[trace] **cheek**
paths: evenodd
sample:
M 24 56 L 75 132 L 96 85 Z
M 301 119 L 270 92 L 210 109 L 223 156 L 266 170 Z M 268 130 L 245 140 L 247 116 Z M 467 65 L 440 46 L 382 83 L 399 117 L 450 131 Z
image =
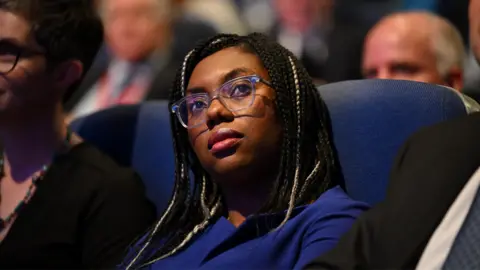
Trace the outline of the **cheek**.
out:
M 268 99 L 261 96 L 256 96 L 256 97 L 253 103 L 250 108 L 249 107 L 246 111 L 242 111 L 235 113 L 238 116 L 246 115 L 258 119 L 270 118 L 273 113 L 274 115 L 274 107 L 273 102 Z
M 261 119 L 256 119 L 256 121 L 250 123 L 249 127 L 250 127 L 249 133 L 251 137 L 248 143 L 248 148 L 246 148 L 247 152 L 245 154 L 246 160 L 256 163 L 263 164 L 268 167 L 273 166 L 278 163 L 281 156 L 282 145 L 282 137 L 283 131 L 281 123 L 277 119 L 274 113 L 266 112 L 265 118 Z
M 27 100 L 40 101 L 40 99 L 50 98 L 54 93 L 54 89 L 49 85 L 49 81 L 43 72 L 37 70 L 33 67 L 25 66 L 18 67 L 5 77 L 0 79 L 0 87 L 5 87 L 11 91 L 13 97 L 18 99 Z
M 204 124 L 196 128 L 188 129 L 188 136 L 189 142 L 192 148 L 195 148 L 195 144 L 196 145 L 203 139 L 201 138 L 206 136 L 204 135 L 208 130 L 207 126 Z
M 189 143 L 191 147 L 194 151 L 198 158 L 199 157 L 201 161 L 202 159 L 202 155 L 208 154 L 208 130 L 206 126 L 202 126 L 202 127 L 195 128 L 188 130 L 188 135 Z
M 6 75 L 1 77 L 0 82 L 0 87 L 5 88 L 10 90 L 14 93 L 19 94 L 24 91 L 24 89 L 28 87 L 28 83 L 26 83 L 26 78 L 30 79 L 24 69 L 18 66 L 14 70 Z
M 282 132 L 282 126 L 273 104 L 266 104 L 262 102 L 256 102 L 252 108 L 252 113 L 256 117 L 249 117 L 248 122 L 244 124 L 247 128 L 246 133 L 250 135 L 253 141 L 259 142 L 263 145 L 270 147 L 271 143 L 275 143 L 280 139 Z

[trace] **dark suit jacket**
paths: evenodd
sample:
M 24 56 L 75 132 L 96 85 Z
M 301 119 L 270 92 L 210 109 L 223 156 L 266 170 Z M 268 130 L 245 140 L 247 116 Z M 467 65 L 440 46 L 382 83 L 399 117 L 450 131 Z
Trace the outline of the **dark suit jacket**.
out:
M 391 174 L 391 179 L 385 201 L 376 206 L 371 210 L 362 215 L 349 232 L 344 236 L 333 250 L 316 259 L 308 268 L 315 269 L 414 269 L 420 258 L 427 243 L 458 194 L 480 165 L 480 112 L 473 115 L 427 128 L 410 138 L 403 148 L 398 156 Z

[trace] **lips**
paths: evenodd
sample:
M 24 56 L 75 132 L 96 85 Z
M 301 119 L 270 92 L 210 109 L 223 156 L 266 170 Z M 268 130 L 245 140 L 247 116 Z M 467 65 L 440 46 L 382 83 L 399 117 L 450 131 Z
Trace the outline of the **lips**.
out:
M 232 129 L 226 128 L 221 128 L 211 135 L 208 141 L 208 149 L 213 153 L 217 153 L 228 150 L 234 147 L 244 136 L 243 134 L 239 132 Z

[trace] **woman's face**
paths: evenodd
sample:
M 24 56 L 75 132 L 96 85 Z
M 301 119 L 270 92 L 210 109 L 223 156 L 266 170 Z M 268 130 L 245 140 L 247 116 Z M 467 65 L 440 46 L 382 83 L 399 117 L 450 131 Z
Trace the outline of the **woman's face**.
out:
M 218 99 L 214 99 L 206 111 L 206 122 L 193 128 L 188 129 L 190 143 L 203 167 L 215 181 L 223 181 L 243 183 L 247 181 L 255 181 L 259 179 L 245 179 L 254 175 L 261 178 L 261 174 L 277 170 L 281 152 L 281 145 L 282 129 L 281 124 L 275 112 L 275 90 L 261 82 L 256 82 L 255 87 L 255 94 L 250 107 L 238 111 L 232 112 L 223 105 Z M 230 47 L 215 53 L 199 62 L 192 72 L 187 88 L 186 95 L 190 95 L 194 93 L 208 93 L 210 97 L 215 96 L 215 91 L 226 82 L 242 76 L 257 75 L 266 81 L 270 81 L 267 71 L 256 55 L 246 52 L 240 48 Z

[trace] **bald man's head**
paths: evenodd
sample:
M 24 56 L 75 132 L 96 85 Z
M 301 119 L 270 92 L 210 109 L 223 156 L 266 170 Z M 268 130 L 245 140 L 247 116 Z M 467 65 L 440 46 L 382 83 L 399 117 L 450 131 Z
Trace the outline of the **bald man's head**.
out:
M 425 12 L 404 12 L 390 15 L 384 18 L 372 28 L 365 39 L 362 68 L 365 78 L 399 79 L 419 81 L 450 86 L 460 90 L 463 86 L 462 77 L 462 67 L 465 53 L 461 36 L 454 26 L 446 20 L 436 15 Z

